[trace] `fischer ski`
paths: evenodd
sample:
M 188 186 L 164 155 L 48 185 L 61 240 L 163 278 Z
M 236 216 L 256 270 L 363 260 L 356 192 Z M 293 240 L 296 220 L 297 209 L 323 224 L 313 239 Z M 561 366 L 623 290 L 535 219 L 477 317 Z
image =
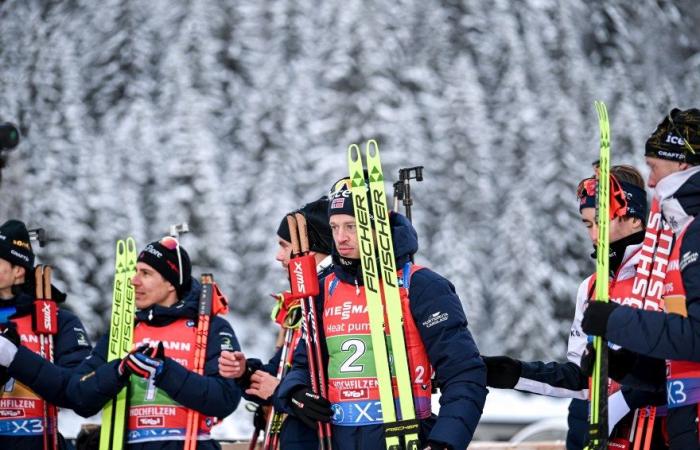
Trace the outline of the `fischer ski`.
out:
M 135 272 L 136 262 L 136 245 L 134 239 L 130 237 L 125 240 L 118 240 L 116 246 L 115 273 L 114 278 L 113 299 L 108 346 L 107 361 L 121 359 L 131 350 L 133 335 L 134 310 L 135 306 L 134 288 L 130 281 Z M 123 388 L 103 409 L 99 450 L 121 450 L 125 445 L 125 436 L 128 407 L 127 400 L 127 389 Z
M 595 301 L 609 302 L 609 232 L 610 210 L 610 133 L 608 116 L 605 104 L 596 100 L 595 105 L 598 116 L 600 132 L 600 156 L 598 172 L 596 213 L 598 228 L 598 240 L 596 252 L 596 272 Z M 585 448 L 587 450 L 607 450 L 608 432 L 608 343 L 601 337 L 597 336 L 592 339 L 595 352 L 595 361 L 590 386 L 589 440 Z
M 403 317 L 398 287 L 389 217 L 384 186 L 384 179 L 379 156 L 379 148 L 376 141 L 371 140 L 366 143 L 365 150 L 368 165 L 369 187 L 365 180 L 363 162 L 359 145 L 351 144 L 348 148 L 348 161 L 350 173 L 352 198 L 361 257 L 361 264 L 369 319 L 371 340 L 378 383 L 387 450 L 415 450 L 419 447 L 418 432 L 419 424 L 415 417 L 415 411 L 403 329 Z M 392 381 L 392 368 L 395 375 L 398 394 L 399 410 L 397 414 Z M 369 210 L 368 189 L 371 196 L 372 211 Z M 388 349 L 386 338 L 389 334 L 390 349 Z M 387 319 L 389 323 L 385 325 L 385 305 Z

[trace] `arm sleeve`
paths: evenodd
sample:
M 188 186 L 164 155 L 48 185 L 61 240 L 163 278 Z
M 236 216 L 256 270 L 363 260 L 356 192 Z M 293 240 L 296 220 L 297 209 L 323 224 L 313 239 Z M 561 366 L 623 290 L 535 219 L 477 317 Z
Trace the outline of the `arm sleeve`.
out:
M 222 418 L 227 416 L 235 410 L 241 400 L 241 392 L 234 380 L 226 379 L 219 375 L 218 359 L 222 350 L 232 351 L 241 350 L 232 328 L 222 317 L 214 317 L 207 341 L 207 348 L 204 374 L 200 375 L 190 371 L 172 359 L 166 357 L 163 370 L 157 378 L 155 383 L 158 388 L 162 389 L 174 400 L 186 407 L 197 411 L 205 415 Z
M 682 360 L 700 362 L 700 259 L 697 255 L 700 251 L 700 222 L 694 220 L 690 225 L 681 243 L 680 256 L 680 266 L 683 284 L 686 292 L 687 317 L 677 314 L 667 314 L 663 312 L 649 311 L 623 306 L 616 308 L 609 317 L 605 336 L 612 342 L 640 354 L 661 359 Z
M 90 355 L 91 347 L 83 326 L 79 319 L 68 311 L 60 310 L 59 315 L 59 332 L 53 337 L 54 347 L 54 364 L 23 346 L 19 346 L 17 354 L 9 369 L 11 376 L 28 386 L 43 398 L 56 406 L 74 409 L 80 409 L 66 394 L 66 387 L 75 369 Z
M 467 320 L 459 299 L 451 283 L 442 277 L 427 269 L 421 269 L 413 274 L 409 291 L 410 306 L 413 317 L 435 372 L 442 394 L 440 400 L 441 408 L 436 422 L 429 435 L 429 440 L 446 443 L 455 448 L 466 448 L 471 440 L 482 413 L 486 395 L 486 368 L 480 356 L 476 345 L 467 327 Z

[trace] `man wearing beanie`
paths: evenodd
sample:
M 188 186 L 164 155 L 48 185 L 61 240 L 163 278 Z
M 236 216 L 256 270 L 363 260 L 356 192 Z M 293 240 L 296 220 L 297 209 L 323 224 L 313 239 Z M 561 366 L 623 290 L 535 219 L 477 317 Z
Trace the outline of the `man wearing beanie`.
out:
M 663 293 L 663 311 L 635 309 L 613 303 L 591 302 L 583 315 L 582 328 L 586 334 L 600 336 L 638 354 L 666 360 L 666 384 L 668 405 L 667 428 L 670 449 L 675 450 L 700 450 L 698 435 L 698 415 L 700 400 L 700 285 L 700 223 L 694 220 L 700 209 L 700 109 L 683 110 L 673 109 L 661 122 L 646 143 L 645 154 L 650 171 L 648 183 L 654 190 L 654 201 L 659 203 L 663 219 L 662 226 L 658 227 L 658 243 L 654 255 L 653 267 L 666 275 L 659 283 Z M 647 377 L 648 367 L 641 368 L 630 376 Z M 672 238 L 664 239 L 666 233 L 672 233 Z M 650 284 L 649 290 L 658 286 Z
M 36 360 L 47 363 L 39 354 L 41 349 L 39 335 L 35 330 L 33 317 L 36 313 L 34 306 L 35 295 L 33 274 L 34 256 L 28 231 L 24 223 L 17 220 L 9 220 L 0 226 L 0 330 L 4 330 L 0 338 L 0 384 L 4 385 L 0 407 L 0 448 L 24 450 L 43 448 L 45 426 L 44 403 L 48 402 L 56 406 L 71 408 L 75 407 L 60 389 L 51 391 L 52 380 L 40 369 L 41 365 L 31 363 Z M 53 338 L 53 357 L 56 365 L 68 369 L 76 367 L 90 354 L 91 346 L 81 321 L 69 311 L 59 307 L 57 314 L 57 331 Z M 65 301 L 65 296 L 54 288 L 52 297 L 58 301 Z M 60 446 L 66 446 L 60 433 L 57 437 Z M 55 423 L 56 417 L 50 419 Z
M 135 293 L 136 312 L 134 330 L 134 350 L 122 360 L 106 361 L 109 335 L 103 336 L 87 359 L 75 371 L 68 372 L 49 365 L 55 388 L 65 389 L 66 395 L 76 406 L 75 411 L 86 417 L 96 414 L 128 384 L 129 409 L 126 439 L 128 449 L 151 450 L 183 449 L 188 411 L 192 409 L 200 413 L 197 435 L 199 449 L 219 449 L 219 444 L 210 437 L 210 430 L 217 420 L 230 414 L 238 405 L 241 395 L 236 383 L 218 376 L 218 358 L 222 350 L 238 350 L 239 346 L 233 331 L 226 320 L 217 316 L 212 317 L 207 342 L 204 375 L 192 372 L 198 314 L 198 302 L 201 291 L 201 284 L 191 276 L 191 263 L 186 250 L 171 236 L 146 245 L 138 256 L 135 274 L 131 280 Z
M 323 279 L 321 294 L 315 298 L 324 367 L 328 380 L 328 399 L 315 395 L 310 388 L 305 345 L 297 345 L 295 364 L 278 389 L 279 403 L 289 412 L 313 428 L 319 421 L 332 423 L 332 445 L 335 450 L 382 450 L 386 449 L 372 350 L 369 344 L 369 324 L 361 269 L 356 227 L 348 178 L 334 184 L 329 200 L 328 216 L 334 242 L 332 273 Z M 416 416 L 420 424 L 419 436 L 422 448 L 464 450 L 471 440 L 482 411 L 486 394 L 486 369 L 468 329 L 464 311 L 451 283 L 433 271 L 413 264 L 410 257 L 418 250 L 417 232 L 403 215 L 391 213 L 390 219 L 401 299 L 405 311 L 404 320 L 410 372 L 415 375 L 413 389 Z M 431 414 L 432 373 L 442 390 L 440 413 L 437 417 Z
M 247 399 L 262 405 L 276 404 L 276 398 L 274 393 L 280 382 L 276 377 L 283 349 L 279 346 L 274 356 L 265 364 L 254 358 L 247 359 L 242 352 L 223 352 L 220 361 L 220 373 L 227 378 L 234 378 L 245 391 Z M 330 272 L 332 244 L 332 234 L 327 220 L 328 198 L 324 196 L 313 202 L 307 204 L 295 212 L 301 212 L 306 219 L 310 253 L 314 256 L 318 277 L 322 278 Z M 287 416 L 282 424 L 279 437 L 280 447 L 286 450 L 302 450 L 319 448 L 315 429 L 309 427 L 295 417 Z M 291 254 L 291 238 L 286 215 L 281 220 L 277 233 L 278 248 L 275 258 L 282 266 L 286 274 Z M 288 356 L 287 363 L 291 368 L 294 349 L 301 338 L 301 326 L 294 329 Z M 280 301 L 284 302 L 284 293 L 280 293 Z M 257 415 L 262 414 L 259 405 Z

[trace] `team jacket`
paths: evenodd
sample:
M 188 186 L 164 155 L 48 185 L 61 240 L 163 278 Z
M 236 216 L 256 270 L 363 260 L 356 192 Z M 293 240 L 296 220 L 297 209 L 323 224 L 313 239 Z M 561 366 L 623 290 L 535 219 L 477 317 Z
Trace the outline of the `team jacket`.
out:
M 75 404 L 66 397 L 62 389 L 54 389 L 42 368 L 51 364 L 36 353 L 39 348 L 38 338 L 31 330 L 31 314 L 34 298 L 29 295 L 22 293 L 11 300 L 0 301 L 0 308 L 15 310 L 9 319 L 19 332 L 22 344 L 8 370 L 11 379 L 3 388 L 0 411 L 3 417 L 0 435 L 0 448 L 9 448 L 21 450 L 43 448 L 43 401 L 47 400 L 58 407 L 74 408 Z M 72 312 L 59 307 L 58 314 L 58 333 L 53 336 L 55 365 L 68 369 L 76 367 L 88 356 L 92 348 L 82 323 Z M 18 415 L 21 419 L 11 419 Z M 59 434 L 59 441 L 64 440 Z
M 700 362 L 700 262 L 697 257 L 700 252 L 700 222 L 694 219 L 700 210 L 700 166 L 672 174 L 660 180 L 656 188 L 656 194 L 659 198 L 664 218 L 672 227 L 676 238 L 672 252 L 677 255 L 676 263 L 669 261 L 665 290 L 666 294 L 685 291 L 684 307 L 686 315 L 642 310 L 625 307 L 616 308 L 610 316 L 606 333 L 607 340 L 642 355 L 674 361 Z M 678 444 L 684 435 L 696 435 L 696 425 L 697 409 L 695 404 L 689 404 L 687 408 L 677 408 L 669 409 L 667 424 L 672 449 L 698 447 L 696 437 L 693 443 Z M 669 276 L 674 270 L 681 275 L 671 282 Z M 682 287 L 670 285 L 677 282 L 682 282 Z M 680 232 L 684 238 L 679 239 Z
M 486 394 L 486 370 L 468 328 L 464 311 L 451 283 L 431 270 L 424 268 L 414 273 L 410 281 L 409 300 L 410 310 L 431 365 L 435 372 L 435 379 L 441 390 L 439 415 L 422 420 L 419 436 L 423 445 L 428 439 L 449 444 L 454 450 L 465 449 L 471 440 L 482 412 Z M 339 450 L 363 448 L 368 450 L 385 448 L 382 425 L 354 426 L 333 426 L 333 447 Z M 406 218 L 398 214 L 391 214 L 391 223 L 397 267 L 401 268 L 418 249 L 417 234 Z M 291 394 L 299 387 L 310 385 L 305 347 L 303 343 L 297 346 L 292 369 L 279 387 L 278 396 L 281 406 L 288 408 Z M 348 283 L 353 286 L 362 284 L 361 276 L 344 269 L 336 263 L 334 273 L 342 283 Z M 324 297 L 323 293 L 315 299 L 318 312 L 324 311 Z M 323 334 L 323 319 L 319 316 L 319 332 Z M 324 344 L 323 349 L 326 367 L 328 362 L 327 349 Z M 321 335 L 321 341 L 325 343 L 325 337 Z

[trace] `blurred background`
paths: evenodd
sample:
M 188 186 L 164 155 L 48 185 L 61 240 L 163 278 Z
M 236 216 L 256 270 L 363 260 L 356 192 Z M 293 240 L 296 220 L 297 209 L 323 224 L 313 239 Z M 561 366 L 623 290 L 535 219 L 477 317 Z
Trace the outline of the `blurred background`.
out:
M 115 240 L 133 234 L 140 247 L 166 234 L 172 223 L 188 222 L 192 232 L 181 239 L 199 273 L 210 270 L 231 299 L 230 318 L 245 352 L 262 357 L 271 355 L 276 328 L 268 318 L 273 303 L 268 294 L 287 287 L 285 276 L 274 258 L 277 225 L 285 213 L 326 193 L 334 181 L 346 175 L 346 145 L 373 137 L 379 140 L 386 177 L 395 179 L 400 167 L 424 165 L 424 182 L 412 184 L 413 218 L 422 245 L 416 260 L 451 279 L 460 295 L 476 340 L 483 353 L 563 360 L 577 285 L 593 270 L 592 248 L 578 214 L 575 185 L 590 173 L 598 151 L 598 129 L 593 100 L 606 101 L 611 119 L 613 164 L 630 163 L 643 169 L 643 142 L 671 107 L 697 107 L 700 84 L 700 3 L 694 0 L 489 0 L 434 1 L 200 0 L 6 1 L 0 3 L 0 122 L 13 121 L 23 134 L 17 148 L 0 152 L 0 222 L 13 217 L 46 229 L 52 242 L 37 251 L 39 262 L 55 264 L 57 284 L 69 293 L 68 306 L 80 316 L 94 339 L 108 330 Z

